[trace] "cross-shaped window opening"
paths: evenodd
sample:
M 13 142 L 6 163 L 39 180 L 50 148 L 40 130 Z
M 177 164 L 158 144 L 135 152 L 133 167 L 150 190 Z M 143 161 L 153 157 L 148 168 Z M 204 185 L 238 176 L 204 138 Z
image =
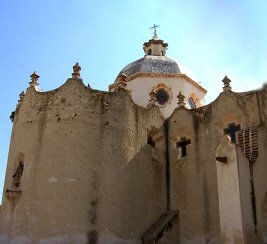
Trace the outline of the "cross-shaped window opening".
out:
M 224 134 L 229 135 L 231 139 L 232 143 L 236 143 L 236 132 L 240 130 L 241 128 L 241 126 L 240 125 L 236 125 L 235 122 L 231 123 L 227 126 L 229 127 L 224 129 Z
M 181 157 L 185 157 L 187 154 L 187 148 L 186 150 L 187 145 L 191 144 L 191 139 L 186 139 L 186 137 L 182 137 L 180 141 L 181 142 L 177 142 L 177 147 L 181 148 Z

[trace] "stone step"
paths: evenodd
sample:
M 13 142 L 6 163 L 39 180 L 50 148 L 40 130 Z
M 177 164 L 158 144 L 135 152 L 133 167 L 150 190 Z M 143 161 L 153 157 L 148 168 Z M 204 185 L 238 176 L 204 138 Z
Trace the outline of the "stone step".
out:
M 163 235 L 164 232 L 171 228 L 172 228 L 174 222 L 178 220 L 178 210 L 171 210 L 162 215 L 151 227 L 144 235 L 142 239 L 142 243 L 145 244 L 153 244 L 157 242 Z

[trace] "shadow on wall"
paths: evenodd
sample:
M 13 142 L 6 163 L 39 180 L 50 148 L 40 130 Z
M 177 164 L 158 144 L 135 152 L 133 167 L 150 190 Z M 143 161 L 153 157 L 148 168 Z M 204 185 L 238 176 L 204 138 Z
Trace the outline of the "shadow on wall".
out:
M 261 209 L 261 215 L 262 227 L 263 239 L 264 243 L 267 243 L 267 193 L 266 193 Z

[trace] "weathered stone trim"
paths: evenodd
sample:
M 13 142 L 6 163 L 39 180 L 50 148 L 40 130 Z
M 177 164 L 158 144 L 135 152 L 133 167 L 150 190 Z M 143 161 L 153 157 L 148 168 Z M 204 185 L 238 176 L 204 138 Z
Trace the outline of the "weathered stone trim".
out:
M 207 90 L 205 89 L 193 80 L 186 75 L 184 74 L 162 74 L 150 73 L 146 73 L 138 72 L 140 73 L 135 73 L 135 74 L 128 77 L 127 76 L 126 82 L 128 82 L 139 77 L 159 78 L 182 78 L 184 79 L 194 86 L 199 89 L 204 93 L 206 94 L 207 92 Z M 109 86 L 109 91 L 110 91 L 119 85 L 120 82 L 115 82 Z

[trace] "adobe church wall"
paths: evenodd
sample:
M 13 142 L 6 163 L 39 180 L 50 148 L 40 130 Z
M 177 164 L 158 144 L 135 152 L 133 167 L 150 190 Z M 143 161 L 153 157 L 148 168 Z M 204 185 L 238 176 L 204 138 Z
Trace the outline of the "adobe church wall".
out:
M 50 92 L 39 93 L 29 88 L 25 97 L 18 109 L 14 122 L 11 140 L 4 191 L 14 189 L 12 179 L 19 160 L 20 155 L 24 155 L 23 163 L 24 167 L 20 185 L 15 191 L 21 190 L 21 195 L 15 193 L 18 201 L 14 201 L 14 192 L 4 193 L 1 215 L 1 240 L 11 239 L 49 242 L 54 240 L 96 243 L 97 238 L 119 238 L 137 241 L 142 235 L 166 209 L 166 175 L 164 158 L 157 161 L 151 157 L 152 146 L 147 145 L 147 131 L 154 127 L 159 129 L 159 135 L 164 133 L 162 127 L 163 119 L 158 108 L 146 109 L 136 106 L 132 101 L 126 91 L 120 89 L 113 93 L 94 91 L 84 86 L 80 80 L 69 79 L 62 87 Z M 164 143 L 159 140 L 158 145 L 158 155 L 163 149 Z
M 255 191 L 256 199 L 257 215 L 258 229 L 258 233 L 261 235 L 264 242 L 267 242 L 267 206 L 266 202 L 267 196 L 267 179 L 266 175 L 267 169 L 267 162 L 266 164 L 267 155 L 266 128 L 261 127 L 263 128 L 259 128 L 258 133 L 259 155 L 257 161 L 254 163 L 253 168 L 254 179 Z
M 171 159 L 171 173 L 170 177 L 171 185 L 171 209 L 179 209 L 179 237 L 181 242 L 192 241 L 199 241 L 196 243 L 204 243 L 208 241 L 215 243 L 219 242 L 220 238 L 219 203 L 218 205 L 218 182 L 216 170 L 216 148 L 230 123 L 234 123 L 242 128 L 246 128 L 250 126 L 258 126 L 260 123 L 258 106 L 257 105 L 257 93 L 237 94 L 230 91 L 222 93 L 214 102 L 204 107 L 193 110 L 188 110 L 184 108 L 177 108 L 169 119 L 170 131 L 169 143 Z M 191 143 L 186 146 L 186 156 L 181 157 L 181 149 L 178 145 L 182 138 L 190 139 Z
M 266 161 L 267 157 L 267 142 L 266 138 L 267 132 L 267 127 L 266 120 L 263 116 L 262 126 L 258 128 L 258 139 L 259 153 L 258 157 L 256 161 L 253 165 L 253 177 L 255 189 L 255 194 L 257 214 L 257 227 L 258 233 L 264 242 L 265 244 L 267 241 L 267 185 L 267 165 Z M 266 105 L 264 106 L 265 111 L 261 110 L 260 113 L 262 115 L 266 115 L 267 109 Z M 266 96 L 263 99 L 267 101 Z
M 251 103 L 251 111 L 249 112 L 251 119 L 252 116 L 258 120 L 250 123 L 257 128 L 257 140 L 255 141 L 258 147 L 258 155 L 255 162 L 250 163 L 248 159 L 241 160 L 244 156 L 244 154 L 239 156 L 239 173 L 241 184 L 240 191 L 241 189 L 241 198 L 243 207 L 242 211 L 243 215 L 243 222 L 245 233 L 246 243 L 263 243 L 267 242 L 267 210 L 266 198 L 267 188 L 267 167 L 266 160 L 267 156 L 266 125 L 266 115 L 267 109 L 266 104 L 267 100 L 266 91 L 264 89 L 246 93 L 246 96 L 250 97 L 250 102 L 252 96 L 256 98 L 257 102 Z M 252 194 L 251 184 L 253 184 L 254 192 Z

